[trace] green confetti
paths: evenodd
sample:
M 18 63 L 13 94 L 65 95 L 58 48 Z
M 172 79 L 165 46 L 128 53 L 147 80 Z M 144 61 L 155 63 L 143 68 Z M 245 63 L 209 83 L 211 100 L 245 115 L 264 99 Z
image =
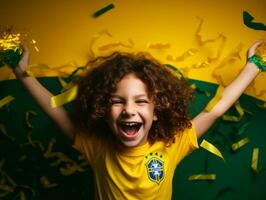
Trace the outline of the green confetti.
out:
M 178 68 L 173 66 L 169 64 L 165 64 L 165 66 L 169 68 L 178 75 L 179 79 L 185 79 L 182 73 Z
M 250 28 L 256 30 L 262 30 L 266 31 L 266 27 L 263 23 L 253 22 L 254 17 L 251 15 L 246 11 L 244 11 L 243 14 L 243 20 L 245 25 Z
M 10 49 L 2 51 L 0 51 L 0 67 L 5 66 L 3 65 L 8 65 L 12 67 L 13 68 L 15 68 L 18 64 L 21 58 L 22 52 L 23 51 L 19 48 L 14 48 L 16 49 Z
M 109 4 L 109 5 L 97 11 L 93 14 L 93 17 L 100 17 L 98 16 L 102 15 L 115 7 L 114 6 L 113 4 Z

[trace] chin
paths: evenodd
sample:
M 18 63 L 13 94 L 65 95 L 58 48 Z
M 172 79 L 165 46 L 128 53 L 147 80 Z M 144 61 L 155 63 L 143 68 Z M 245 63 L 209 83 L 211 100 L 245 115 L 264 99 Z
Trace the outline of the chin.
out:
M 140 140 L 136 140 L 128 141 L 122 140 L 120 139 L 121 144 L 125 147 L 133 147 L 142 146 L 144 144 L 146 143 L 144 143 Z
M 122 145 L 125 147 L 135 147 L 139 146 L 139 143 L 137 142 L 132 141 L 128 142 L 125 142 L 121 141 Z

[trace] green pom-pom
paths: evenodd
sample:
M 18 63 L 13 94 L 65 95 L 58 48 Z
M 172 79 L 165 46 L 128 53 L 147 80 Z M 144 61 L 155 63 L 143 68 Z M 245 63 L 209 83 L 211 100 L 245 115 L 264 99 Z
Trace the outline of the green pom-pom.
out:
M 5 65 L 9 65 L 10 67 L 15 68 L 18 64 L 21 58 L 22 52 L 23 51 L 19 48 L 14 48 L 16 49 L 10 49 L 2 51 L 0 51 L 0 67 Z

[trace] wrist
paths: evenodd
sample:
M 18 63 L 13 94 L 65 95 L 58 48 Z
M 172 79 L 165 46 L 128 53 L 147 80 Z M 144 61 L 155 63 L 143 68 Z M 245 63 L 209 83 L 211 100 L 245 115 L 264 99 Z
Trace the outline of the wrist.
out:
M 18 79 L 20 79 L 24 77 L 27 77 L 28 76 L 26 72 L 27 71 L 22 70 L 20 67 L 16 67 L 12 69 L 14 74 L 15 74 Z
M 255 54 L 254 55 L 248 58 L 248 63 L 250 63 L 257 67 L 257 69 L 261 72 L 265 72 L 266 70 L 266 64 L 261 57 Z

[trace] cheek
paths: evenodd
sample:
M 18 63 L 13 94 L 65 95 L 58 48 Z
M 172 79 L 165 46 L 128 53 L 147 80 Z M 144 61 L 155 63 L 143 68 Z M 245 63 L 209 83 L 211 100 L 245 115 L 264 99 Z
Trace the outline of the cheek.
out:
M 158 118 L 155 116 L 154 109 L 153 107 L 149 107 L 146 109 L 145 110 L 143 113 L 144 116 L 145 114 L 145 118 L 152 122 L 154 120 Z
M 110 119 L 113 121 L 117 119 L 119 117 L 120 113 L 120 109 L 116 107 L 111 107 L 108 112 L 109 118 Z

